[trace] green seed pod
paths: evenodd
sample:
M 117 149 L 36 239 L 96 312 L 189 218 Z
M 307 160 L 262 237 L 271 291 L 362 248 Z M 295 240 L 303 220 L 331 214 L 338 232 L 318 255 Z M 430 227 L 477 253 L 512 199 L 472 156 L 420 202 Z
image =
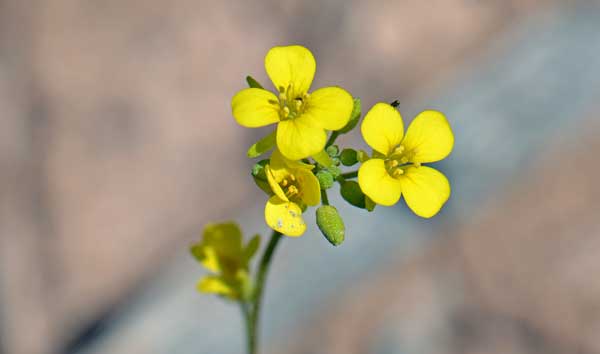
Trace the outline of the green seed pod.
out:
M 332 187 L 334 183 L 334 178 L 332 174 L 329 171 L 325 170 L 319 170 L 321 171 L 317 172 L 316 176 L 319 181 L 320 187 L 322 190 L 326 190 Z
M 345 229 L 343 221 L 335 207 L 329 205 L 325 205 L 318 208 L 316 212 L 316 221 L 319 228 L 325 237 L 332 245 L 337 246 L 343 242 L 345 237 Z
M 364 209 L 366 206 L 365 196 L 360 188 L 359 184 L 355 181 L 346 181 L 341 185 L 340 192 L 343 198 L 352 205 Z
M 339 153 L 339 147 L 336 145 L 331 145 L 326 148 L 326 151 L 329 156 L 333 158 L 333 157 L 337 157 Z
M 355 165 L 358 161 L 357 153 L 356 150 L 347 148 L 342 150 L 340 157 L 341 163 L 345 166 L 351 166 Z

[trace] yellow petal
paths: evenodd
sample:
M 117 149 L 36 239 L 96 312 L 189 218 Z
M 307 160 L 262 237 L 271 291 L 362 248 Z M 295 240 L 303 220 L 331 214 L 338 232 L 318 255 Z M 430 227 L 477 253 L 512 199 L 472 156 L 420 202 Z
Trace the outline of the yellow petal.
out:
M 398 178 L 401 184 L 403 193 L 407 204 L 414 213 L 425 218 L 429 218 L 437 214 L 444 204 L 448 199 L 450 195 L 450 185 L 446 177 L 438 171 L 432 168 L 425 166 L 416 167 L 412 166 L 404 170 L 404 174 Z
M 437 111 L 427 110 L 419 114 L 408 127 L 406 135 L 402 143 L 406 152 L 415 152 L 409 161 L 422 163 L 433 162 L 441 160 L 448 156 L 451 152 L 454 144 L 454 136 L 448 121 L 442 113 Z
M 229 223 L 209 224 L 205 227 L 203 235 L 204 240 L 204 244 L 208 247 L 214 248 L 219 254 L 231 255 L 238 255 L 242 248 L 242 234 L 240 228 L 236 223 L 231 222 Z
M 279 121 L 279 108 L 278 98 L 272 93 L 264 89 L 252 88 L 240 90 L 232 99 L 232 113 L 237 122 L 243 126 L 251 128 L 259 127 L 275 123 Z
M 363 193 L 376 203 L 381 205 L 388 206 L 394 205 L 400 198 L 402 191 L 399 181 L 390 176 L 386 170 L 384 160 L 380 159 L 370 159 L 361 165 L 358 174 L 358 182 Z
M 268 226 L 277 231 L 285 235 L 294 237 L 302 235 L 306 229 L 306 225 L 302 217 L 302 211 L 298 205 L 294 203 L 285 201 L 276 196 L 272 196 L 267 203 L 265 209 L 265 220 Z
M 386 103 L 376 103 L 369 111 L 366 115 L 361 126 L 361 130 L 363 137 L 368 145 L 376 151 L 385 155 L 389 155 L 394 148 L 401 142 L 404 130 L 403 123 L 400 113 L 393 107 Z
M 319 182 L 317 178 L 311 171 L 304 169 L 297 169 L 293 172 L 297 180 L 299 188 L 301 192 L 301 198 L 303 202 L 307 205 L 312 206 L 318 205 L 320 202 L 321 193 L 320 186 Z
M 205 293 L 211 293 L 225 296 L 230 297 L 235 297 L 235 291 L 232 286 L 219 276 L 205 276 L 197 285 L 198 291 Z
M 279 122 L 277 129 L 277 146 L 280 151 L 287 159 L 294 160 L 298 160 L 306 158 L 319 152 L 324 148 L 327 136 L 324 130 L 318 126 L 310 125 L 310 122 L 301 116 L 295 119 Z
M 285 168 L 291 169 L 298 168 L 303 168 L 311 171 L 314 167 L 314 165 L 309 164 L 299 161 L 290 160 L 284 157 L 278 149 L 275 149 L 271 155 L 269 164 L 272 170 L 277 170 Z
M 270 165 L 265 165 L 265 171 L 269 185 L 274 194 L 279 197 L 280 200 L 288 201 L 288 199 L 285 194 L 285 193 L 281 187 L 278 183 L 281 177 L 276 176 L 274 172 L 278 172 L 280 174 L 285 173 L 285 170 L 280 169 L 275 171 L 271 169 Z
M 303 94 L 307 93 L 313 80 L 316 69 L 316 62 L 313 55 L 307 48 L 296 45 L 291 46 L 278 46 L 270 49 L 265 58 L 265 68 L 267 73 L 278 91 L 287 90 L 291 85 L 291 92 L 288 93 L 291 99 L 302 96 Z
M 205 268 L 216 273 L 221 271 L 217 253 L 215 249 L 206 245 L 205 243 L 200 243 L 194 246 L 194 253 L 198 255 L 198 259 Z
M 302 114 L 312 121 L 312 124 L 319 126 L 324 129 L 329 130 L 338 130 L 343 128 L 348 122 L 353 108 L 354 102 L 352 96 L 346 91 L 339 87 L 325 87 L 317 90 L 311 93 L 306 110 Z
M 225 280 L 220 277 L 216 275 L 210 275 L 204 277 L 199 281 L 197 285 L 197 289 L 201 292 L 210 293 L 216 293 L 221 294 L 230 293 L 231 289 L 229 285 L 225 282 Z

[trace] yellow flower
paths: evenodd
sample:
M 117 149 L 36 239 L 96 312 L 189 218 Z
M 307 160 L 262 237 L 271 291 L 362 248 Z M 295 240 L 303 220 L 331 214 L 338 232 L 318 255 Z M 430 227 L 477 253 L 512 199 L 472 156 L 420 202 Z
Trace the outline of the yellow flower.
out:
M 249 283 L 248 268 L 248 263 L 259 247 L 260 239 L 257 234 L 244 248 L 242 241 L 242 234 L 238 225 L 231 222 L 218 224 L 210 224 L 205 227 L 202 240 L 191 247 L 191 253 L 204 267 L 213 273 L 201 279 L 197 286 L 199 292 L 213 293 L 233 299 L 242 299 L 248 292 Z
M 271 48 L 265 58 L 265 69 L 278 92 L 278 96 L 264 89 L 252 88 L 241 90 L 232 98 L 232 113 L 237 122 L 243 126 L 253 128 L 277 123 L 276 143 L 282 154 L 292 160 L 299 160 L 316 154 L 322 151 L 326 143 L 326 130 L 338 130 L 344 127 L 349 120 L 353 105 L 352 95 L 340 87 L 327 87 L 319 89 L 309 94 L 308 92 L 316 70 L 316 62 L 311 52 L 303 46 L 280 46 Z
M 272 154 L 269 165 L 265 167 L 268 182 L 274 195 L 268 201 L 265 208 L 265 221 L 271 228 L 285 235 L 294 237 L 302 235 L 306 229 L 306 225 L 302 217 L 302 213 L 306 206 L 316 206 L 320 201 L 320 186 L 317 178 L 311 171 L 314 166 L 297 161 L 292 161 L 286 158 L 276 149 Z
M 374 151 L 373 158 L 363 163 L 358 171 L 358 182 L 363 192 L 376 203 L 386 206 L 394 205 L 403 194 L 407 204 L 417 215 L 426 218 L 434 216 L 448 199 L 450 195 L 450 186 L 446 177 L 439 171 L 421 164 L 442 160 L 451 153 L 454 142 L 454 137 L 448 122 L 442 113 L 430 110 L 420 113 L 410 125 L 405 136 L 403 121 L 398 111 L 387 103 L 377 103 L 366 115 L 361 126 L 361 132 L 366 142 Z

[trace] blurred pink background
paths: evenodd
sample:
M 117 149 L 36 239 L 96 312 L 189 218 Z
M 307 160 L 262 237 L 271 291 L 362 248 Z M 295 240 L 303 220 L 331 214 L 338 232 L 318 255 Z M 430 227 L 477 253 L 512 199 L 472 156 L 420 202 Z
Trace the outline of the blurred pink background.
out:
M 296 43 L 310 47 L 319 63 L 314 88 L 338 83 L 362 99 L 365 110 L 377 101 L 400 100 L 405 119 L 432 105 L 448 114 L 457 136 L 457 149 L 444 167 L 456 187 L 447 211 L 429 225 L 399 208 L 375 211 L 387 221 L 362 227 L 397 230 L 388 214 L 401 213 L 410 224 L 418 243 L 407 250 L 391 247 L 358 267 L 350 257 L 326 263 L 349 277 L 359 267 L 362 276 L 342 282 L 340 295 L 325 291 L 312 303 L 323 302 L 328 306 L 289 310 L 310 313 L 295 322 L 267 314 L 265 320 L 289 332 L 282 339 L 266 324 L 265 349 L 270 353 L 600 353 L 600 284 L 595 276 L 600 268 L 600 188 L 598 104 L 600 97 L 600 73 L 597 63 L 600 10 L 595 1 L 382 1 L 276 1 L 252 2 L 160 1 L 0 0 L 0 317 L 0 352 L 13 354 L 78 353 L 235 353 L 242 349 L 218 340 L 206 347 L 212 332 L 199 333 L 197 339 L 173 337 L 178 329 L 158 330 L 152 341 L 168 338 L 182 346 L 141 345 L 138 338 L 112 334 L 152 320 L 130 311 L 151 286 L 169 279 L 195 299 L 194 281 L 201 273 L 198 266 L 187 261 L 187 246 L 198 238 L 205 222 L 241 217 L 254 222 L 248 232 L 267 232 L 261 220 L 263 197 L 248 175 L 252 162 L 245 157 L 246 148 L 268 131 L 243 129 L 231 117 L 230 100 L 249 73 L 265 85 L 270 84 L 263 70 L 264 55 L 271 46 Z M 314 249 L 330 247 L 313 228 L 303 239 L 284 247 L 297 249 L 298 258 L 281 256 L 278 261 L 291 267 Z M 269 286 L 316 287 L 301 278 L 280 284 L 276 274 Z M 350 226 L 371 220 L 372 215 L 352 211 Z M 358 131 L 339 140 L 341 145 L 361 145 Z M 220 324 L 241 325 L 232 310 Z M 373 235 L 357 232 L 350 237 L 365 240 Z M 345 247 L 320 252 L 344 255 Z M 207 309 L 221 300 L 206 297 Z M 362 245 L 351 252 L 372 252 Z M 231 334 L 241 338 L 241 327 Z

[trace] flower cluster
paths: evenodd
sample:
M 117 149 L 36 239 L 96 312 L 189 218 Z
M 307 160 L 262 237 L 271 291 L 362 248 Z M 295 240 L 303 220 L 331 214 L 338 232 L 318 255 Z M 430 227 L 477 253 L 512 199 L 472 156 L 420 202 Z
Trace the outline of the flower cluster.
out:
M 372 212 L 376 205 L 393 206 L 404 196 L 407 205 L 418 216 L 429 218 L 437 214 L 450 197 L 450 184 L 446 177 L 435 169 L 424 165 L 442 160 L 452 152 L 454 137 L 446 117 L 438 111 L 426 110 L 416 116 L 405 133 L 403 120 L 397 108 L 398 103 L 376 103 L 366 114 L 360 125 L 362 136 L 372 152 L 340 147 L 334 144 L 337 137 L 353 130 L 361 120 L 361 101 L 342 88 L 335 86 L 325 87 L 309 92 L 316 70 L 316 62 L 312 53 L 305 47 L 295 45 L 275 47 L 269 50 L 265 58 L 265 69 L 276 91 L 269 91 L 251 77 L 247 77 L 249 88 L 243 89 L 233 96 L 231 103 L 233 117 L 242 126 L 252 128 L 275 125 L 275 129 L 248 149 L 248 157 L 256 158 L 272 150 L 270 157 L 257 162 L 252 171 L 253 180 L 268 196 L 264 210 L 265 223 L 278 233 L 293 237 L 301 236 L 307 228 L 302 216 L 308 207 L 317 206 L 317 225 L 328 241 L 335 245 L 343 243 L 345 231 L 344 223 L 336 208 L 330 205 L 326 192 L 339 182 L 341 197 L 352 205 Z M 203 241 L 193 246 L 192 252 L 204 266 L 216 274 L 206 277 L 199 285 L 200 290 L 217 293 L 230 298 L 242 298 L 248 285 L 248 262 L 258 246 L 258 238 L 253 239 L 248 246 L 243 247 L 240 229 L 233 224 L 210 225 L 205 231 Z M 358 165 L 358 170 L 343 172 L 342 168 Z
M 447 120 L 441 112 L 426 110 L 416 117 L 404 136 L 404 125 L 399 112 L 389 103 L 376 103 L 366 115 L 361 126 L 361 132 L 366 142 L 373 150 L 372 156 L 346 148 L 341 154 L 331 138 L 327 141 L 326 131 L 332 131 L 332 137 L 351 131 L 360 117 L 360 102 L 340 87 L 325 87 L 308 94 L 316 69 L 315 59 L 309 50 L 301 46 L 273 47 L 266 55 L 265 68 L 279 95 L 271 93 L 251 79 L 252 86 L 237 93 L 232 100 L 232 113 L 237 122 L 246 127 L 258 127 L 276 123 L 276 130 L 260 142 L 262 148 L 252 147 L 255 157 L 276 145 L 270 159 L 263 164 L 269 188 L 262 188 L 271 196 L 265 208 L 265 221 L 271 228 L 288 236 L 300 236 L 306 228 L 301 216 L 306 207 L 319 205 L 321 190 L 326 191 L 336 180 L 342 185 L 342 196 L 352 204 L 372 210 L 375 204 L 390 206 L 396 204 L 403 194 L 407 204 L 417 215 L 428 218 L 436 214 L 450 196 L 450 185 L 445 176 L 436 170 L 421 164 L 438 161 L 449 155 L 453 146 L 453 135 Z M 340 162 L 348 167 L 360 161 L 361 165 L 358 174 L 358 188 L 349 183 L 338 167 Z M 308 163 L 311 157 L 315 164 Z
M 217 294 L 228 298 L 237 300 L 247 298 L 249 293 L 249 282 L 248 265 L 249 261 L 259 248 L 260 240 L 258 235 L 254 236 L 245 247 L 242 243 L 242 234 L 238 225 L 234 223 L 224 223 L 220 224 L 210 224 L 205 227 L 202 240 L 191 246 L 191 253 L 204 267 L 213 273 L 203 278 L 197 285 L 198 291 Z

